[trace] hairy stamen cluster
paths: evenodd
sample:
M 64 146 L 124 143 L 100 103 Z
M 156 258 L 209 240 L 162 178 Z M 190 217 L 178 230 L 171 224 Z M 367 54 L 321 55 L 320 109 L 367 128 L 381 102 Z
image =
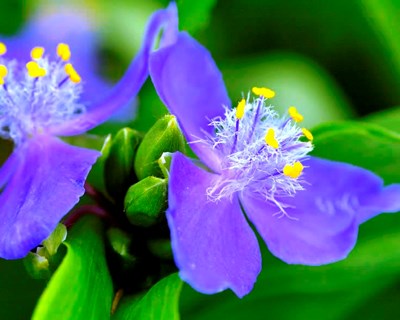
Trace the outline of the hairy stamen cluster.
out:
M 206 143 L 220 154 L 222 172 L 214 184 L 208 188 L 207 193 L 209 201 L 217 201 L 226 197 L 230 197 L 237 192 L 246 191 L 275 203 L 284 211 L 282 202 L 277 202 L 277 198 L 292 196 L 299 190 L 303 190 L 301 175 L 303 168 L 302 162 L 313 147 L 310 141 L 303 141 L 299 139 L 304 136 L 312 141 L 312 135 L 307 129 L 298 127 L 297 122 L 301 121 L 302 117 L 294 107 L 289 108 L 289 114 L 281 117 L 270 107 L 266 105 L 267 99 L 275 95 L 273 91 L 265 88 L 253 88 L 254 93 L 261 95 L 250 102 L 250 95 L 240 101 L 236 109 L 226 109 L 224 118 L 218 117 L 212 120 L 210 124 L 215 128 L 215 136 L 210 136 L 199 142 Z
M 31 135 L 45 131 L 47 127 L 59 124 L 85 111 L 85 107 L 78 102 L 82 89 L 80 76 L 69 61 L 71 54 L 67 44 L 59 44 L 57 48 L 58 59 L 52 61 L 44 55 L 44 47 L 34 47 L 31 52 L 31 60 L 25 65 L 18 61 L 6 59 L 2 56 L 6 53 L 6 46 L 1 42 L 0 59 L 0 138 L 11 139 L 18 144 Z

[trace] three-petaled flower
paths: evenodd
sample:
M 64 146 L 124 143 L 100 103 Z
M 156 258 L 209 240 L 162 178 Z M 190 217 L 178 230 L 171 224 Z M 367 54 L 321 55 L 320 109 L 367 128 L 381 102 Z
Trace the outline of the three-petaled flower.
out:
M 21 258 L 48 237 L 62 217 L 78 202 L 79 198 L 84 192 L 84 182 L 91 167 L 99 155 L 97 151 L 77 147 L 66 144 L 56 137 L 81 134 L 107 120 L 111 115 L 129 102 L 137 93 L 148 76 L 148 58 L 161 29 L 176 24 L 176 8 L 172 4 L 168 9 L 156 11 L 150 18 L 142 47 L 129 67 L 124 76 L 102 100 L 97 99 L 107 87 L 95 74 L 93 36 L 86 22 L 80 18 L 69 13 L 36 18 L 15 38 L 3 39 L 0 43 L 0 137 L 14 141 L 14 150 L 0 170 L 0 185 L 3 190 L 0 196 L 0 257 L 8 259 Z M 76 64 L 71 64 L 71 50 Z M 81 81 L 87 83 L 87 90 L 82 86 Z M 32 42 L 40 45 L 32 48 Z M 55 51 L 44 51 L 51 48 Z M 56 41 L 60 42 L 56 48 Z
M 383 212 L 395 212 L 400 210 L 400 184 L 383 187 L 383 181 L 370 171 L 348 164 L 306 156 L 311 148 L 312 135 L 307 129 L 297 126 L 303 116 L 294 108 L 290 108 L 287 116 L 281 118 L 266 104 L 267 98 L 273 98 L 274 92 L 265 88 L 253 88 L 256 98 L 247 97 L 240 102 L 236 110 L 232 110 L 221 75 L 208 51 L 186 33 L 177 33 L 174 43 L 151 54 L 150 61 L 150 74 L 159 95 L 172 114 L 176 116 L 185 135 L 193 150 L 208 170 L 180 153 L 174 154 L 170 168 L 168 221 L 171 232 L 172 248 L 181 278 L 203 293 L 214 293 L 230 288 L 240 297 L 250 292 L 261 269 L 261 257 L 258 242 L 246 218 L 253 224 L 273 254 L 285 262 L 293 264 L 318 265 L 334 262 L 346 257 L 355 245 L 359 224 Z

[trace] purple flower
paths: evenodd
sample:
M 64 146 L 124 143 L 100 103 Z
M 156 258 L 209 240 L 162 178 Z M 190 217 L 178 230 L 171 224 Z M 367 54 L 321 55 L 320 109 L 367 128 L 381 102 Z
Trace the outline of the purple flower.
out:
M 312 148 L 311 142 L 304 142 L 305 137 L 312 139 L 310 132 L 297 126 L 302 117 L 295 108 L 289 108 L 289 115 L 280 118 L 266 102 L 275 95 L 273 91 L 265 88 L 254 88 L 255 98 L 248 96 L 240 102 L 237 108 L 232 110 L 221 75 L 208 51 L 186 33 L 178 33 L 174 43 L 151 54 L 150 61 L 150 74 L 160 97 L 169 109 L 177 118 L 190 145 L 204 165 L 200 166 L 190 159 L 179 153 L 174 154 L 170 169 L 168 222 L 170 227 L 174 256 L 182 278 L 199 291 L 211 294 L 230 288 L 240 297 L 250 292 L 261 269 L 261 258 L 257 239 L 247 220 L 253 224 L 273 254 L 285 262 L 292 264 L 320 265 L 344 259 L 355 245 L 359 224 L 383 212 L 395 212 L 400 210 L 400 184 L 383 187 L 383 181 L 370 171 L 348 164 L 306 156 Z
M 154 43 L 162 27 L 167 24 L 176 24 L 176 8 L 172 5 L 168 9 L 155 12 L 150 18 L 142 47 L 122 79 L 108 93 L 102 100 L 97 99 L 107 88 L 106 84 L 95 75 L 93 35 L 85 21 L 80 17 L 69 14 L 53 15 L 37 18 L 30 22 L 18 37 L 0 40 L 0 137 L 14 141 L 14 150 L 0 170 L 0 184 L 3 190 L 0 196 L 0 257 L 8 259 L 22 258 L 33 248 L 40 244 L 53 230 L 62 217 L 78 202 L 79 198 L 84 192 L 84 182 L 91 167 L 99 155 L 97 151 L 77 147 L 66 144 L 56 137 L 81 134 L 103 122 L 135 96 L 148 76 L 148 59 Z

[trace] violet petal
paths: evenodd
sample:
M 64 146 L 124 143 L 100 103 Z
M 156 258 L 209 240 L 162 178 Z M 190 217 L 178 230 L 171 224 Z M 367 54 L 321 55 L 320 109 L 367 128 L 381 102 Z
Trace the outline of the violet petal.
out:
M 133 100 L 144 83 L 148 76 L 148 62 L 150 53 L 161 29 L 171 21 L 175 21 L 177 17 L 171 17 L 175 12 L 172 5 L 166 9 L 156 11 L 150 18 L 147 28 L 142 47 L 132 62 L 122 78 L 113 88 L 106 98 L 99 102 L 89 107 L 88 111 L 77 117 L 65 122 L 64 124 L 49 128 L 49 130 L 52 134 L 66 136 L 79 134 L 91 129 L 107 120 L 111 115 Z
M 249 219 L 253 222 L 272 253 L 287 263 L 313 265 L 319 265 L 334 262 L 345 258 L 354 246 L 356 242 L 359 220 L 365 220 L 366 216 L 374 216 L 388 209 L 387 203 L 380 197 L 382 190 L 389 190 L 382 192 L 390 198 L 392 187 L 383 189 L 382 180 L 370 171 L 348 164 L 315 158 L 311 158 L 304 164 L 310 167 L 305 169 L 302 177 L 306 182 L 304 186 L 306 190 L 297 192 L 293 198 L 276 199 L 281 203 L 288 205 L 286 209 L 287 216 L 281 214 L 277 206 L 271 202 L 266 202 L 250 194 L 244 194 L 241 200 Z M 391 209 L 395 209 L 395 205 L 391 205 Z M 394 187 L 398 193 L 399 187 Z
M 38 245 L 49 236 L 63 216 L 76 204 L 84 192 L 84 182 L 91 167 L 99 155 L 97 151 L 71 146 L 55 138 L 47 136 L 38 136 L 29 140 L 14 151 L 14 161 L 18 161 L 19 165 L 9 180 L 0 196 L 0 211 L 1 215 L 0 234 L 0 257 L 7 259 L 15 259 L 24 257 L 29 251 Z
M 175 43 L 169 46 L 162 48 L 151 55 L 150 60 L 150 75 L 160 97 L 171 113 L 176 116 L 188 142 L 193 150 L 201 160 L 213 170 L 219 172 L 220 164 L 219 157 L 205 143 L 191 143 L 200 139 L 204 139 L 205 133 L 213 135 L 214 127 L 209 125 L 211 119 L 224 114 L 223 105 L 230 106 L 230 101 L 221 74 L 207 49 L 202 46 L 185 32 L 180 32 Z
M 168 223 L 171 231 L 172 247 L 176 263 L 180 271 L 180 276 L 198 291 L 209 294 L 219 292 L 230 287 L 240 298 L 250 292 L 261 269 L 261 258 L 257 239 L 245 219 L 240 207 L 237 197 L 222 200 L 218 202 L 211 202 L 207 200 L 206 191 L 214 179 L 218 180 L 219 176 L 209 173 L 193 164 L 191 160 L 177 152 L 173 157 L 169 185 L 169 208 L 167 212 Z

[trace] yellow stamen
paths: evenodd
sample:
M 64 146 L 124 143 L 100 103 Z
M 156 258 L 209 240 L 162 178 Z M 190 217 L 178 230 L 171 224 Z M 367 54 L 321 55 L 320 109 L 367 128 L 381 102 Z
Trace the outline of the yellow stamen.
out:
M 236 117 L 237 119 L 241 119 L 243 117 L 244 113 L 245 106 L 246 104 L 246 100 L 243 98 L 238 104 L 236 110 Z
M 300 122 L 304 120 L 304 118 L 297 110 L 294 106 L 290 106 L 292 107 L 289 107 L 288 112 L 291 118 L 296 122 Z
M 274 129 L 270 128 L 269 128 L 265 137 L 265 140 L 266 144 L 276 149 L 279 147 L 279 144 L 275 137 L 275 133 Z
M 71 63 L 69 63 L 65 65 L 65 71 L 70 78 L 71 81 L 75 83 L 77 83 L 81 82 L 81 78 L 80 76 L 75 69 Z
M 42 47 L 34 47 L 31 51 L 31 57 L 34 61 L 35 60 L 41 59 L 45 51 L 46 50 Z
M 283 169 L 283 174 L 291 178 L 296 179 L 299 177 L 302 172 L 304 168 L 301 162 L 297 161 L 292 165 L 288 164 L 286 164 Z
M 43 77 L 46 75 L 46 71 L 45 69 L 40 67 L 38 63 L 35 61 L 31 61 L 27 63 L 26 66 L 28 73 L 29 76 L 34 78 Z
M 2 78 L 6 77 L 8 73 L 8 69 L 7 68 L 5 65 L 0 65 L 0 78 Z
M 64 43 L 59 43 L 57 47 L 57 54 L 63 61 L 67 61 L 70 59 L 71 55 L 70 49 L 68 45 Z
M 4 85 L 5 82 L 4 79 L 7 75 L 8 74 L 8 70 L 6 66 L 4 65 L 0 65 L 0 85 Z
M 254 87 L 253 86 L 252 91 L 255 95 L 263 96 L 265 98 L 269 99 L 274 97 L 275 96 L 275 92 L 273 90 L 263 87 Z
M 307 129 L 306 128 L 302 128 L 302 131 L 304 135 L 307 139 L 311 141 L 313 140 L 313 136 L 311 132 Z
M 7 48 L 5 44 L 2 42 L 0 42 L 0 56 L 5 54 L 7 52 Z

